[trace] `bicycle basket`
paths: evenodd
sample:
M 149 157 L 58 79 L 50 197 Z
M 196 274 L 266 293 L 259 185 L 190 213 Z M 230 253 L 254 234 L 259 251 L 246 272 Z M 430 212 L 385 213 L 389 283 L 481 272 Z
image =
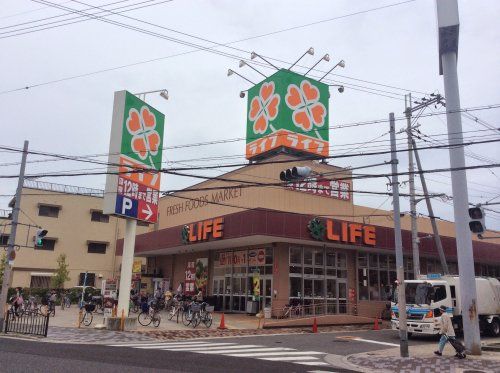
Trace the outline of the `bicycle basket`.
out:
M 149 312 L 149 307 L 148 303 L 144 302 L 142 303 L 141 304 L 141 311 L 144 312 Z
M 208 312 L 214 312 L 214 306 L 207 305 L 205 308 L 205 311 Z
M 86 304 L 84 307 L 87 312 L 94 312 L 96 307 L 95 304 Z
M 193 303 L 191 306 L 192 313 L 193 312 L 199 312 L 201 308 L 201 305 L 197 303 Z

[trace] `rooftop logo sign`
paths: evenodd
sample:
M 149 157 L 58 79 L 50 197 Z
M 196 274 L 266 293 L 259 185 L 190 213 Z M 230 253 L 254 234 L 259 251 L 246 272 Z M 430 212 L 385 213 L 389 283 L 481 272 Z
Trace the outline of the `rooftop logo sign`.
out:
M 288 70 L 282 69 L 248 90 L 246 158 L 251 159 L 272 150 L 284 147 L 303 153 L 313 154 L 322 157 L 329 155 L 329 125 L 328 108 L 329 96 L 328 85 Z

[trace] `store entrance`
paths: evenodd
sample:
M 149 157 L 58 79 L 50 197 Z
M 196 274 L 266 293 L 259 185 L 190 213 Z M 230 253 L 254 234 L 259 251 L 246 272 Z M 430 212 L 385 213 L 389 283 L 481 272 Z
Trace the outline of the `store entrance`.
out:
M 213 295 L 215 298 L 215 306 L 217 310 L 228 312 L 246 312 L 247 301 L 253 301 L 253 288 L 252 277 L 231 277 L 227 276 L 223 277 L 214 278 L 213 283 Z M 263 307 L 271 307 L 272 297 L 272 276 L 260 277 L 260 290 L 262 303 L 259 303 L 259 310 L 263 310 Z

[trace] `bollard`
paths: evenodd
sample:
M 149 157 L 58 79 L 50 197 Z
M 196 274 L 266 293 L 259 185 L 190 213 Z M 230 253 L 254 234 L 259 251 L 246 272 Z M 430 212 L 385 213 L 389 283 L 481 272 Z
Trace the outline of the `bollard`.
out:
M 124 325 L 125 321 L 124 310 L 122 309 L 120 324 L 120 330 L 123 331 L 124 331 Z
M 312 331 L 314 333 L 318 333 L 318 329 L 316 316 L 313 320 Z
M 225 320 L 224 313 L 222 313 L 222 315 L 219 327 L 217 328 L 223 330 L 228 328 L 225 325 Z
M 380 330 L 379 323 L 379 322 L 378 318 L 375 318 L 373 330 Z

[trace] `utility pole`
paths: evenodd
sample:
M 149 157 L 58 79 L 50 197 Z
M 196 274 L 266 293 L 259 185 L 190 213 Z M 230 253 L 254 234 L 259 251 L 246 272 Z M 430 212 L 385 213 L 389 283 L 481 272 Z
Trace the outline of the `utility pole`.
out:
M 465 346 L 473 355 L 481 355 L 481 349 L 478 318 L 477 313 L 477 299 L 471 233 L 468 224 L 469 217 L 468 212 L 468 195 L 466 171 L 462 169 L 465 165 L 464 145 L 455 145 L 463 143 L 460 103 L 457 69 L 457 60 L 459 33 L 459 20 L 457 0 L 436 0 L 438 24 L 439 52 L 440 75 L 444 75 L 444 85 L 446 100 L 446 108 L 450 163 L 450 167 L 457 170 L 451 171 L 456 239 L 459 272 L 460 294 L 461 307 Z
M 412 114 L 411 92 L 407 95 L 405 95 L 405 113 L 407 121 L 407 131 L 406 129 L 408 144 L 409 179 L 410 199 L 411 230 L 413 263 L 414 273 L 414 277 L 418 278 L 420 274 L 419 247 L 417 224 L 417 218 L 415 194 L 414 172 L 414 168 L 412 146 L 413 148 L 412 139 L 412 131 L 411 133 L 412 126 L 411 122 Z
M 398 303 L 400 346 L 400 353 L 401 357 L 409 357 L 408 346 L 407 323 L 407 316 L 405 290 L 404 277 L 404 268 L 401 231 L 399 197 L 399 186 L 397 170 L 398 159 L 396 153 L 395 119 L 394 117 L 394 113 L 389 113 L 390 125 L 391 157 L 391 164 L 392 180 L 391 184 L 393 193 L 393 205 L 394 227 L 397 276 L 399 282 L 398 289 Z
M 424 175 L 422 172 L 422 168 L 416 144 L 415 140 L 412 140 L 413 149 L 415 153 L 415 157 L 420 176 L 422 186 L 428 211 L 429 217 L 431 221 L 431 225 L 433 230 L 433 234 L 436 247 L 440 258 L 442 270 L 444 275 L 448 275 L 449 273 L 447 263 L 438 229 L 431 202 L 430 199 Z
M 10 286 L 11 282 L 13 262 L 15 257 L 15 248 L 16 236 L 21 200 L 25 172 L 26 160 L 28 152 L 28 141 L 24 141 L 24 147 L 23 149 L 21 166 L 15 198 L 15 202 L 12 214 L 12 220 L 11 229 L 8 241 L 7 252 L 6 254 L 8 261 L 5 267 L 3 277 L 2 287 L 0 295 L 0 331 L 3 331 L 6 312 L 5 307 L 7 303 L 8 290 Z

